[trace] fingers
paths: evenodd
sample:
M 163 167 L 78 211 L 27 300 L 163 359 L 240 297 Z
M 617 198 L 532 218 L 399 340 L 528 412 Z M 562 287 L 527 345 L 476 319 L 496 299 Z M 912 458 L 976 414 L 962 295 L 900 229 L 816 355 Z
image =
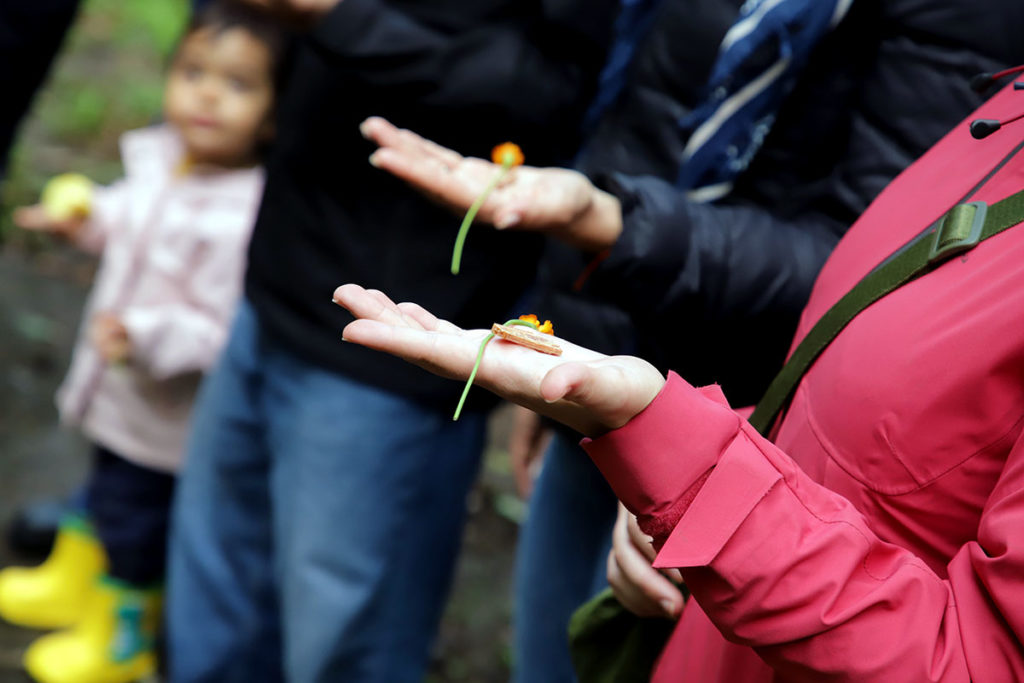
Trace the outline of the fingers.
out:
M 634 545 L 627 529 L 629 513 L 620 504 L 620 512 L 613 531 L 613 546 L 609 555 L 607 569 L 609 582 L 617 598 L 626 608 L 640 616 L 665 616 L 675 619 L 680 613 L 684 603 L 682 594 L 666 577 L 653 568 L 644 553 Z
M 447 321 L 441 320 L 417 304 L 409 302 L 396 304 L 385 294 L 379 290 L 372 289 L 368 290 L 354 284 L 346 284 L 336 289 L 333 298 L 334 302 L 350 311 L 357 318 L 376 320 L 382 323 L 438 332 L 455 333 L 461 332 L 460 328 Z
M 468 376 L 474 364 L 479 345 L 487 331 L 481 330 L 466 332 L 456 329 L 458 333 L 443 333 L 410 326 L 389 324 L 373 318 L 356 319 L 347 325 L 342 332 L 343 340 L 397 356 L 436 374 L 446 377 L 464 379 Z
M 400 305 L 395 303 L 380 290 L 372 289 L 365 291 L 367 296 L 380 304 L 379 314 L 376 319 L 391 324 L 407 326 L 416 329 L 424 329 L 422 325 L 414 318 L 404 313 Z
M 521 498 L 528 499 L 531 493 L 539 464 L 550 440 L 550 430 L 544 428 L 540 416 L 532 410 L 517 406 L 514 409 L 513 426 L 509 441 L 509 449 L 510 461 L 518 492 Z
M 403 302 L 396 305 L 401 312 L 408 317 L 414 320 L 426 330 L 441 332 L 458 332 L 462 329 L 447 321 L 438 318 L 428 311 L 417 304 L 410 302 Z
M 639 527 L 636 517 L 628 512 L 625 514 L 626 526 L 626 531 L 632 546 L 636 548 L 643 554 L 647 561 L 653 563 L 656 556 L 652 543 L 653 539 L 642 531 Z
M 483 186 L 482 182 L 473 178 L 458 178 L 447 163 L 436 158 L 423 155 L 408 154 L 396 148 L 382 147 L 372 154 L 369 161 L 375 167 L 391 174 L 405 182 L 430 199 L 457 211 L 465 211 L 472 203 Z
M 405 316 L 399 308 L 384 293 L 377 290 L 368 290 L 353 284 L 346 284 L 336 289 L 333 298 L 334 302 L 350 311 L 357 318 L 374 320 L 391 325 L 410 326 L 421 329 L 421 325 L 412 318 Z
M 462 160 L 462 156 L 456 152 L 424 138 L 413 132 L 405 129 L 400 129 L 381 117 L 369 117 L 360 126 L 360 131 L 365 138 L 375 143 L 380 147 L 392 148 L 407 154 L 436 160 L 449 168 L 453 168 Z
M 636 517 L 627 511 L 626 520 L 627 532 L 634 547 L 638 549 L 651 564 L 653 562 L 657 554 L 652 544 L 652 537 L 643 532 L 640 528 Z M 658 571 L 675 583 L 680 585 L 684 582 L 680 570 L 673 568 L 658 569 Z
M 399 129 L 380 117 L 370 117 L 361 124 L 360 130 L 364 137 L 380 146 L 369 158 L 371 165 L 395 176 L 435 201 L 459 211 L 465 211 L 473 202 L 495 171 L 495 165 L 479 159 L 465 159 L 456 152 L 425 139 L 411 131 Z

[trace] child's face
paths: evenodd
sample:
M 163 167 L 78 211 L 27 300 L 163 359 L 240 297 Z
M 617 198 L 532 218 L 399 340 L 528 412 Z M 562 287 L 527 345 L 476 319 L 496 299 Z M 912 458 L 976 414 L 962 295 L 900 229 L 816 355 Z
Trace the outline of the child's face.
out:
M 273 98 L 271 54 L 266 45 L 242 28 L 231 28 L 218 32 L 211 28 L 200 28 L 185 37 L 172 63 L 165 91 L 164 106 L 166 118 L 180 132 L 190 161 L 227 166 L 242 165 L 254 161 L 257 145 L 272 135 L 271 109 Z

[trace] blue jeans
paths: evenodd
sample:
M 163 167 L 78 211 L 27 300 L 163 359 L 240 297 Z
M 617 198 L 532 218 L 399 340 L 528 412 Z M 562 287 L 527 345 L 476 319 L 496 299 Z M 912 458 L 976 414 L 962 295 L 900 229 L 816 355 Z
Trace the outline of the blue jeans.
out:
M 589 458 L 575 440 L 556 434 L 544 458 L 543 465 L 529 502 L 527 518 L 521 531 L 517 549 L 514 640 L 516 650 L 514 680 L 523 683 L 571 683 L 575 678 L 567 643 L 568 621 L 575 609 L 607 585 L 606 564 L 617 507 L 616 497 Z
M 388 682 L 421 681 L 452 574 L 464 519 L 466 494 L 476 474 L 484 437 L 485 417 L 469 413 L 453 424 L 448 409 L 430 410 L 392 394 L 348 380 L 295 357 L 260 330 L 254 310 L 243 303 L 221 361 L 204 384 L 197 403 L 190 447 L 174 503 L 167 611 L 170 680 L 176 682 Z

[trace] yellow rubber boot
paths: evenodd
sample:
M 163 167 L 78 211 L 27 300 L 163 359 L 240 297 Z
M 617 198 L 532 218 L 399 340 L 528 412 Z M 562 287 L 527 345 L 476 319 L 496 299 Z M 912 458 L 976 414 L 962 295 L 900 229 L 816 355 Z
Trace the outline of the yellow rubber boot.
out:
M 77 515 L 69 515 L 62 521 L 51 555 L 38 567 L 11 567 L 0 571 L 0 617 L 9 622 L 24 627 L 46 629 L 66 627 L 76 623 L 81 617 L 93 587 L 106 568 L 105 554 L 88 521 Z
M 31 644 L 24 655 L 24 667 L 31 677 L 40 683 L 128 683 L 153 676 L 158 671 L 154 643 L 162 607 L 161 592 L 157 589 L 143 589 L 103 576 L 93 591 L 83 619 L 71 628 L 43 636 Z

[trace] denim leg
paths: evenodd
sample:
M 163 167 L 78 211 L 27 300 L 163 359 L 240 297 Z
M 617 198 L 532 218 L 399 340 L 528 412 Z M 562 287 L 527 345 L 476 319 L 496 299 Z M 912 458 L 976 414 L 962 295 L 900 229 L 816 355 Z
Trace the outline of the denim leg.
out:
M 616 498 L 587 455 L 574 440 L 557 433 L 544 457 L 543 465 L 529 502 L 527 518 L 520 532 L 516 560 L 514 637 L 516 654 L 513 680 L 523 683 L 571 683 L 575 678 L 567 644 L 568 620 L 575 609 L 608 583 L 605 578 L 606 560 L 611 543 L 611 531 L 616 515 Z
M 172 514 L 167 603 L 169 678 L 175 683 L 269 683 L 282 680 L 272 556 L 269 489 L 269 455 L 264 444 L 263 417 L 257 412 L 261 367 L 257 324 L 252 310 L 244 303 L 239 310 L 223 357 L 204 382 L 194 410 L 193 425 L 185 466 L 178 483 Z
M 423 681 L 429 651 L 448 591 L 465 515 L 465 498 L 477 470 L 486 425 L 482 415 L 466 414 L 453 424 L 447 410 L 426 409 L 399 396 L 331 374 L 281 353 L 270 362 L 265 411 L 271 418 L 269 440 L 273 454 L 272 489 L 276 565 L 281 591 L 286 676 L 289 683 L 398 683 Z

